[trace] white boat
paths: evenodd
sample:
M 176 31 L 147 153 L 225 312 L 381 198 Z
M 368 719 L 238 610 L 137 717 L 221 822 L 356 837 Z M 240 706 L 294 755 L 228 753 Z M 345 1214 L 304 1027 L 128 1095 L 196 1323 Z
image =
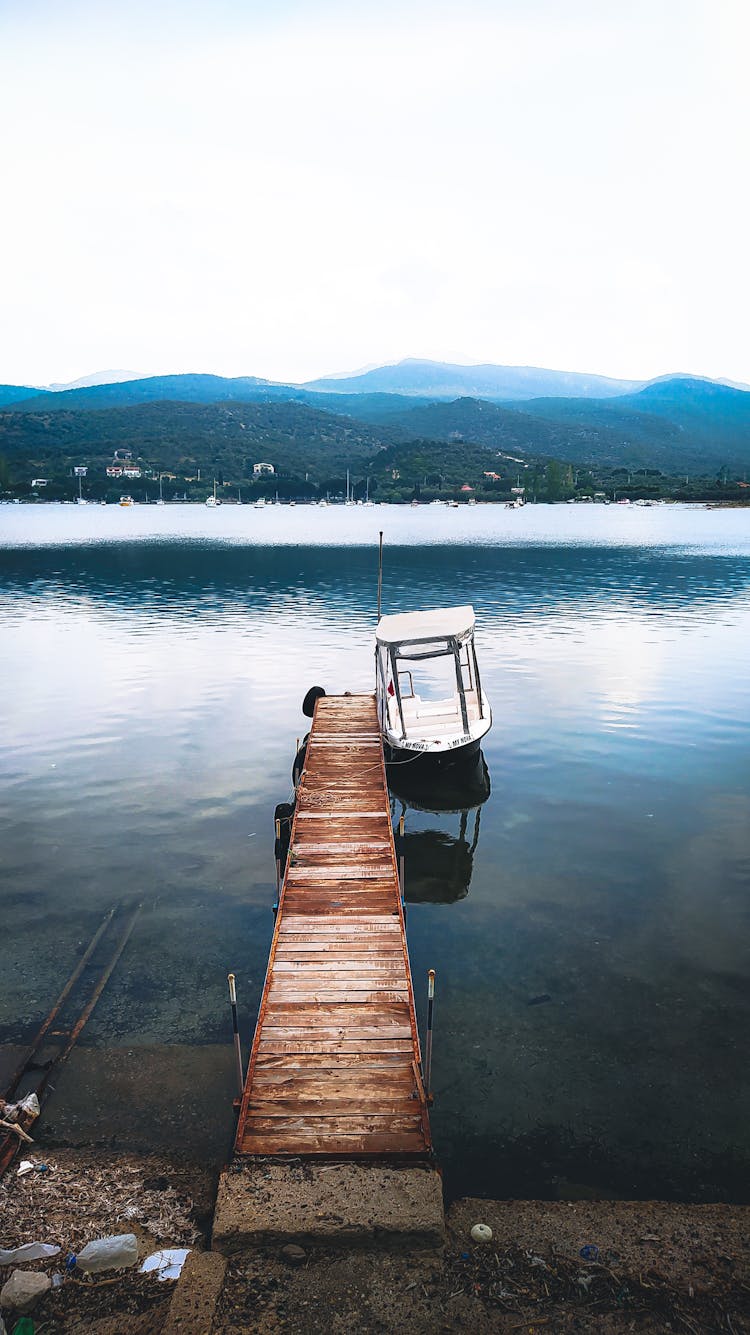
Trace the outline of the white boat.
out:
M 490 705 L 482 690 L 474 641 L 475 615 L 471 605 L 384 616 L 379 620 L 376 632 L 376 698 L 387 761 L 414 760 L 419 755 L 445 765 L 475 755 L 492 722 Z
M 133 498 L 129 495 L 125 494 L 120 496 L 119 505 L 123 507 L 129 507 L 134 505 Z
M 214 508 L 220 505 L 221 501 L 217 499 L 216 490 L 216 481 L 214 478 L 213 485 L 213 494 L 208 496 L 205 502 L 205 505 L 210 508 Z
M 267 503 L 264 497 L 259 497 L 254 504 L 254 508 L 265 508 Z
M 163 480 L 161 472 L 159 475 L 159 497 L 156 502 L 157 505 L 163 506 L 165 502 L 163 498 Z

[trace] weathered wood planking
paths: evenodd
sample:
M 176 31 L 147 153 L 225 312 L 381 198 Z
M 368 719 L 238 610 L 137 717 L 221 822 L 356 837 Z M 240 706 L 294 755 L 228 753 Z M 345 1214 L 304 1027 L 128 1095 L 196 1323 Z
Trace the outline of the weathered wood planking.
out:
M 419 1072 L 420 1053 L 381 742 L 374 696 L 322 697 L 317 703 L 292 827 L 289 856 L 239 1118 L 235 1152 L 250 1155 L 423 1158 L 430 1151 L 430 1129 Z

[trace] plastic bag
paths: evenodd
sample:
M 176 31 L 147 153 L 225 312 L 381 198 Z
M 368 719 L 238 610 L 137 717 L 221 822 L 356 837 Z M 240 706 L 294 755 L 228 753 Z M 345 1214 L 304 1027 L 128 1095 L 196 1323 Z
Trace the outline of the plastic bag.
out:
M 8 1250 L 0 1249 L 0 1262 L 1 1266 L 50 1258 L 57 1255 L 61 1249 L 56 1245 L 34 1242 L 24 1244 L 14 1249 Z
M 151 1255 L 145 1259 L 140 1268 L 140 1273 L 145 1273 L 156 1270 L 158 1280 L 178 1279 L 183 1265 L 191 1249 L 185 1248 L 173 1248 L 171 1249 L 163 1249 Z

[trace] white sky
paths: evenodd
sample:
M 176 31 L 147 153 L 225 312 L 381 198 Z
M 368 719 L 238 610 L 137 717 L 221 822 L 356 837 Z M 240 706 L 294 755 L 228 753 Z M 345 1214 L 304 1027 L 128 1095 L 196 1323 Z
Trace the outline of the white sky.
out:
M 747 146 L 750 139 L 750 83 L 745 72 L 750 25 L 744 0 L 411 0 L 150 0 L 0 0 L 0 312 L 0 383 L 64 381 L 106 367 L 146 373 L 201 371 L 298 379 L 411 356 L 535 365 L 639 378 L 679 370 L 750 381 Z

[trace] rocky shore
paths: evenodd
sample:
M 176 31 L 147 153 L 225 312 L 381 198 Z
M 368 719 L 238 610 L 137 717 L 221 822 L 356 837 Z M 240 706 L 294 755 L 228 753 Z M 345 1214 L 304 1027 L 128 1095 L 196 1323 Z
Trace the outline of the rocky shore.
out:
M 347 1335 L 351 1332 L 511 1332 L 715 1332 L 750 1335 L 750 1207 L 606 1201 L 565 1202 L 458 1200 L 448 1209 L 446 1247 L 436 1251 L 380 1246 L 258 1246 L 225 1259 L 210 1251 L 215 1175 L 202 1166 L 159 1155 L 142 1156 L 57 1150 L 44 1159 L 38 1150 L 29 1156 L 34 1168 L 19 1177 L 16 1163 L 0 1184 L 0 1246 L 8 1249 L 33 1240 L 61 1247 L 55 1259 L 22 1265 L 24 1270 L 60 1277 L 29 1313 L 39 1335 L 242 1335 L 243 1331 L 275 1335 Z M 82 1278 L 66 1270 L 66 1257 L 96 1237 L 135 1232 L 142 1258 L 162 1247 L 191 1247 L 193 1255 L 178 1281 L 161 1281 L 136 1269 Z M 490 1227 L 492 1239 L 474 1242 L 470 1231 L 477 1222 Z M 3 1311 L 9 1333 L 20 1314 Z M 0 1267 L 0 1287 L 16 1266 Z

